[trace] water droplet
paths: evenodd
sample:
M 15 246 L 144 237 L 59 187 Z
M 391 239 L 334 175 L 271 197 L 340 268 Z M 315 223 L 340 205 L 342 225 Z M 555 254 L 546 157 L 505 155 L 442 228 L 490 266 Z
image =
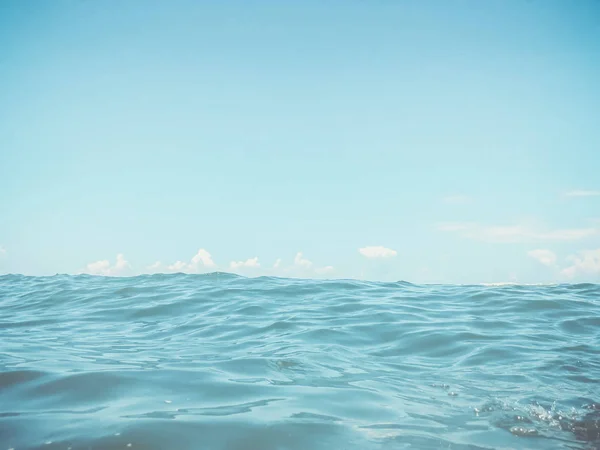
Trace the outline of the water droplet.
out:
M 129 443 L 128 442 L 127 447 L 132 447 L 132 445 L 133 444 Z
M 173 402 L 170 400 L 165 400 L 166 405 L 167 404 L 171 404 Z
M 532 436 L 537 436 L 538 434 L 537 430 L 536 430 L 532 428 L 516 427 L 512 427 L 510 430 L 511 433 L 517 436 L 525 437 Z
M 115 433 L 115 436 L 120 436 L 121 434 L 122 433 L 119 432 Z
M 458 396 L 458 393 L 457 393 L 453 391 L 452 391 L 448 393 L 448 397 L 449 396 L 455 397 L 453 396 Z

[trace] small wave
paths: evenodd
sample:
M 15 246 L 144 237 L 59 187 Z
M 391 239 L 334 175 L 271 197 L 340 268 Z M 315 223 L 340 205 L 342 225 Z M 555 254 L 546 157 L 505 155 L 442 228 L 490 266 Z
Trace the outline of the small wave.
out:
M 267 277 L 248 278 L 225 273 L 200 274 L 160 274 L 123 278 L 59 275 L 48 277 L 0 275 L 0 449 L 102 448 L 195 449 L 199 445 L 220 449 L 251 448 L 321 449 L 448 448 L 462 449 L 551 448 L 598 448 L 600 350 L 600 284 L 524 285 L 418 285 L 405 282 L 368 282 L 356 280 L 308 280 Z

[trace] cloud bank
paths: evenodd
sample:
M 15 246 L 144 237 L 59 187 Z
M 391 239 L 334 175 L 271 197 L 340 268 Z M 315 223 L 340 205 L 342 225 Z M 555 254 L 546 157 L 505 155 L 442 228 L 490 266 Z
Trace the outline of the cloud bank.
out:
M 321 267 L 315 266 L 311 260 L 307 259 L 301 251 L 296 253 L 292 265 L 285 265 L 281 258 L 277 258 L 272 267 L 262 267 L 257 256 L 244 260 L 236 261 L 232 261 L 228 264 L 227 269 L 233 272 L 237 272 L 242 274 L 265 275 L 292 277 L 302 277 L 323 276 L 331 274 L 335 272 L 334 266 L 328 265 Z M 208 271 L 215 271 L 220 268 L 214 261 L 211 254 L 205 249 L 201 248 L 189 262 L 179 261 L 164 266 L 159 260 L 145 268 L 145 273 L 174 273 L 178 272 L 189 273 L 204 273 Z

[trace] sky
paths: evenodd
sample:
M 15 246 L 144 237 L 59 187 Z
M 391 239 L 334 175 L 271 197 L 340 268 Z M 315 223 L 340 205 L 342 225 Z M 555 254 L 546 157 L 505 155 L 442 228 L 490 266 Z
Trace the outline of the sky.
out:
M 132 0 L 27 2 L 7 0 L 0 2 L 0 273 L 131 275 L 161 272 L 234 272 L 242 275 L 403 280 L 419 283 L 558 282 L 600 281 L 600 0 L 488 0 L 262 1 Z

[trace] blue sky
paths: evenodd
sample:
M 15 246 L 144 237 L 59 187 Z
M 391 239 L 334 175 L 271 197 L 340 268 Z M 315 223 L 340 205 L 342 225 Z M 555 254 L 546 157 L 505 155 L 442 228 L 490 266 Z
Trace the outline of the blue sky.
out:
M 0 2 L 0 272 L 40 275 L 86 272 L 119 275 L 153 272 L 226 270 L 248 275 L 332 277 L 450 283 L 600 281 L 600 1 L 558 1 L 289 1 L 80 1 L 24 2 L 15 0 Z

